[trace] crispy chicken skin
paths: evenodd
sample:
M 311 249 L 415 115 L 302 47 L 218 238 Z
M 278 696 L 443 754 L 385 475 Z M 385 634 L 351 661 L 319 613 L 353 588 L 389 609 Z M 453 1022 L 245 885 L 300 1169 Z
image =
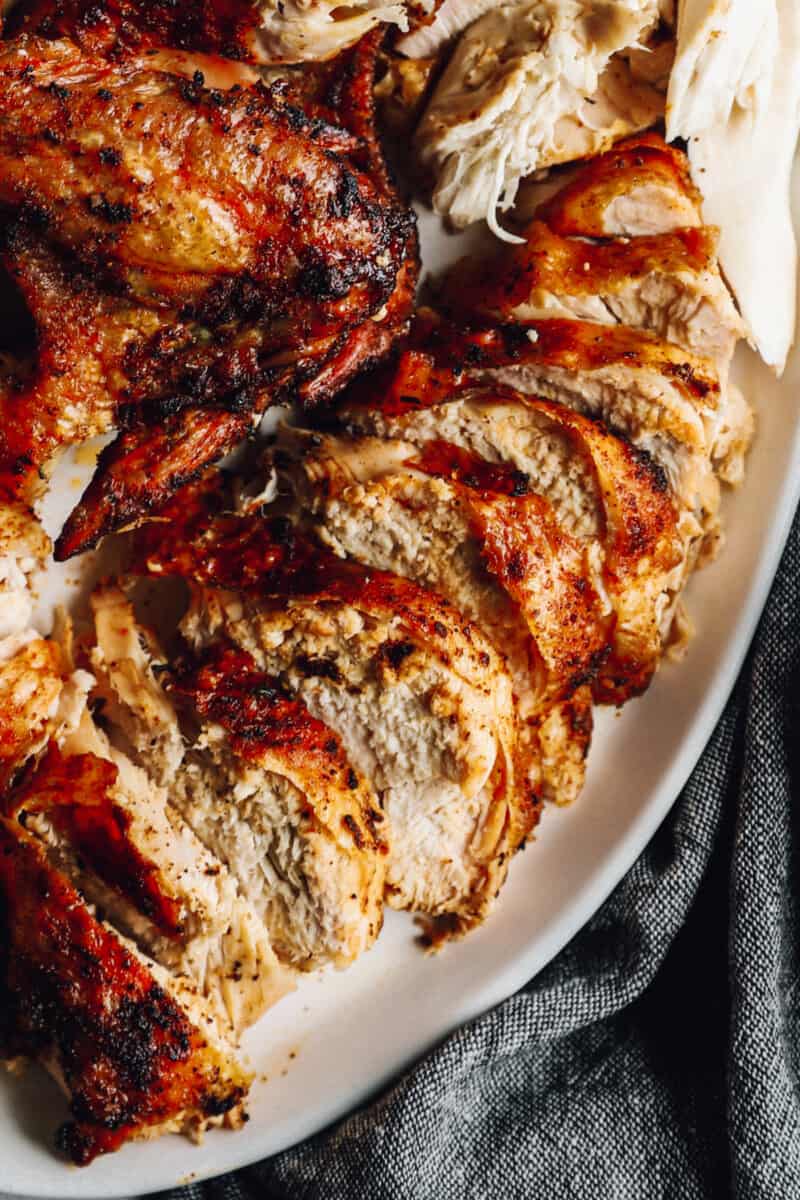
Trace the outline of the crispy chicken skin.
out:
M 42 1056 L 49 1061 L 69 1093 L 72 1118 L 58 1133 L 58 1147 L 77 1164 L 86 1164 L 99 1154 L 115 1150 L 128 1139 L 162 1129 L 179 1129 L 232 1113 L 240 1107 L 249 1082 L 243 1072 L 208 1038 L 157 980 L 153 968 L 93 915 L 69 881 L 48 864 L 44 849 L 15 821 L 3 817 L 0 821 L 0 919 L 4 931 L 0 943 L 0 1046 L 4 1055 Z
M 122 492 L 106 515 L 113 527 L 130 520 L 153 503 L 131 470 L 131 453 L 160 462 L 162 490 L 155 485 L 155 501 L 239 440 L 269 403 L 292 397 L 325 367 L 313 397 L 320 400 L 340 387 L 361 363 L 381 357 L 406 321 L 413 288 L 415 244 L 411 218 L 390 192 L 383 173 L 373 182 L 354 162 L 378 161 L 360 136 L 307 116 L 285 100 L 282 86 L 218 92 L 135 60 L 114 61 L 81 53 L 72 43 L 22 39 L 5 45 L 0 56 L 0 199 L 5 214 L 2 258 L 28 304 L 37 332 L 36 354 L 7 370 L 0 387 L 5 432 L 0 443 L 0 475 L 4 496 L 30 500 L 41 487 L 40 475 L 59 446 L 121 426 L 123 440 L 100 463 L 113 476 L 104 494 Z M 370 114 L 356 94 L 362 78 L 355 68 L 341 83 L 353 89 L 350 112 L 368 127 Z M 63 546 L 78 550 L 88 543 L 67 531 Z M 364 72 L 371 62 L 365 50 L 357 60 Z M 124 460 L 125 470 L 113 475 L 116 460 Z
M 303 340 L 313 340 L 376 311 L 389 297 L 397 269 L 395 221 L 405 233 L 400 215 L 380 210 L 372 183 L 326 153 L 348 144 L 340 131 L 317 127 L 266 89 L 217 93 L 135 63 L 116 64 L 79 55 L 70 43 L 21 42 L 7 46 L 0 60 L 1 204 L 47 212 L 46 243 L 92 269 L 116 289 L 146 306 L 176 308 L 211 328 L 232 320 L 261 316 L 261 347 L 274 353 L 287 348 L 286 329 L 274 327 L 278 316 L 295 326 Z M 109 100 L 97 96 L 99 88 L 112 94 Z
M 162 51 L 164 47 L 216 56 L 239 62 L 268 62 L 272 63 L 329 60 L 385 20 L 406 27 L 404 7 L 400 0 L 361 0 L 345 9 L 329 0 L 279 0 L 198 0 L 187 10 L 168 0 L 107 0 L 101 5 L 94 0 L 23 0 L 10 22 L 12 32 L 24 30 L 46 36 L 68 36 L 86 46 L 116 54 L 144 53 L 154 49 Z
M 537 216 L 559 235 L 586 237 L 648 236 L 701 225 L 701 198 L 691 180 L 688 161 L 683 152 L 669 145 L 656 133 L 646 133 L 622 141 L 581 168 L 577 175 L 537 210 Z

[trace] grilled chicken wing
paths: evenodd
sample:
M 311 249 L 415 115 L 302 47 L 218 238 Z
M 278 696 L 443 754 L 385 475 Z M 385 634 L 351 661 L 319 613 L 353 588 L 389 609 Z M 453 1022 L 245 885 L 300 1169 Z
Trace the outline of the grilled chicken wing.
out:
M 149 443 L 141 428 L 168 420 L 170 428 L 156 439 L 160 456 L 170 446 L 179 462 L 163 462 L 165 486 L 173 487 L 240 438 L 268 403 L 289 397 L 326 364 L 329 372 L 314 397 L 336 389 L 363 360 L 381 356 L 407 315 L 409 288 L 392 313 L 391 335 L 371 331 L 385 317 L 414 237 L 409 215 L 389 194 L 384 177 L 374 183 L 345 156 L 363 145 L 356 136 L 308 118 L 282 98 L 281 88 L 213 91 L 132 60 L 116 62 L 82 53 L 71 43 L 20 39 L 0 53 L 0 203 L 5 211 L 4 258 L 31 310 L 42 351 L 3 382 L 0 397 L 5 417 L 0 462 L 5 494 L 30 499 L 41 471 L 58 446 L 121 424 L 144 454 Z M 134 488 L 113 517 L 129 521 L 149 500 Z M 181 451 L 189 437 L 194 458 Z
M 445 918 L 454 929 L 465 929 L 483 917 L 504 877 L 509 853 L 527 835 L 535 818 L 532 798 L 515 781 L 516 730 L 510 683 L 504 665 L 486 637 L 440 596 L 396 575 L 370 571 L 332 554 L 280 516 L 266 522 L 256 513 L 237 517 L 222 480 L 211 476 L 205 487 L 187 491 L 136 539 L 141 567 L 156 575 L 177 574 L 193 582 L 194 603 L 182 623 L 183 634 L 198 651 L 224 636 L 248 653 L 340 737 L 354 766 L 371 780 L 383 802 L 389 830 L 387 898 L 394 905 Z

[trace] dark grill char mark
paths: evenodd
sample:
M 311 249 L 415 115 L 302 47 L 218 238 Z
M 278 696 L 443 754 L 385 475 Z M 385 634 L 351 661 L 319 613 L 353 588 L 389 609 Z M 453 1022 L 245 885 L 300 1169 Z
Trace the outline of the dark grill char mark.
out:
M 219 92 L 206 88 L 201 74 L 183 81 L 131 61 L 96 58 L 65 43 L 17 43 L 0 49 L 0 75 L 13 76 L 13 86 L 0 90 L 0 205 L 5 213 L 4 262 L 19 284 L 36 326 L 38 361 L 14 398 L 1 395 L 0 486 L 5 495 L 28 502 L 38 495 L 45 466 L 61 445 L 116 426 L 126 432 L 102 457 L 97 480 L 59 542 L 59 558 L 86 549 L 107 532 L 139 518 L 246 435 L 265 407 L 301 396 L 317 404 L 340 389 L 362 365 L 382 359 L 405 328 L 413 301 L 418 262 L 413 218 L 390 187 L 372 125 L 371 88 L 377 39 L 372 38 L 312 74 L 299 89 L 284 85 Z M 227 220 L 200 219 L 198 238 L 179 207 L 196 196 L 212 199 Z M 125 147 L 135 142 L 154 172 L 147 185 L 133 181 Z M 85 154 L 78 140 L 89 129 L 102 134 L 102 148 Z M 337 80 L 342 102 L 338 113 L 325 104 Z M 227 226 L 236 226 L 236 262 L 225 241 Z M 136 89 L 143 80 L 161 92 L 155 99 Z M 57 422 L 69 406 L 74 433 Z
M 80 1166 L 153 1126 L 189 1116 L 208 1117 L 229 1111 L 240 1103 L 248 1087 L 245 1077 L 223 1060 L 171 998 L 158 985 L 146 967 L 92 916 L 73 887 L 46 863 L 44 852 L 15 822 L 2 817 L 0 824 L 0 1000 L 0 1047 L 5 1055 L 53 1052 L 67 1084 L 73 1119 L 58 1132 L 57 1145 Z
M 28 813 L 45 813 L 57 831 L 62 834 L 83 864 L 109 887 L 123 896 L 167 937 L 180 939 L 184 931 L 182 908 L 179 902 L 164 894 L 159 885 L 159 866 L 142 855 L 130 835 L 131 817 L 114 800 L 112 793 L 117 781 L 117 770 L 113 763 L 88 754 L 64 758 L 52 743 L 46 755 L 31 776 L 13 791 L 6 805 L 6 812 L 23 820 Z

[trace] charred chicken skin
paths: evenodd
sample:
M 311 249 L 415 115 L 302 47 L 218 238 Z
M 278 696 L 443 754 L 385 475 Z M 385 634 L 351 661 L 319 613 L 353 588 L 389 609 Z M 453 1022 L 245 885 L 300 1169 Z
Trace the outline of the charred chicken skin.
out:
M 236 62 L 278 63 L 317 62 L 328 60 L 355 43 L 385 21 L 407 28 L 403 0 L 361 0 L 345 7 L 332 0 L 315 0 L 310 6 L 306 0 L 201 0 L 186 9 L 168 0 L 85 0 L 23 0 L 11 17 L 11 30 L 60 37 L 67 36 L 92 49 L 101 49 L 118 55 L 170 48 L 174 51 L 217 56 Z
M 155 978 L 152 968 L 90 912 L 70 882 L 48 864 L 44 849 L 15 821 L 0 818 L 0 997 L 0 1049 L 4 1055 L 47 1055 L 71 1096 L 72 1119 L 59 1131 L 60 1148 L 79 1165 L 88 1163 L 99 1154 L 115 1150 L 128 1139 L 160 1127 L 180 1129 L 188 1123 L 220 1117 L 240 1106 L 249 1079 L 213 1045 Z
M 131 488 L 93 537 L 134 518 L 243 436 L 269 403 L 290 398 L 322 372 L 313 399 L 333 393 L 363 362 L 381 357 L 407 317 L 413 285 L 407 278 L 413 231 L 409 215 L 390 193 L 385 178 L 370 179 L 353 161 L 372 157 L 359 137 L 304 114 L 284 98 L 284 88 L 215 91 L 204 87 L 201 75 L 187 81 L 129 59 L 121 63 L 86 55 L 70 43 L 20 39 L 0 53 L 0 210 L 3 214 L 3 260 L 32 314 L 38 340 L 32 359 L 10 364 L 0 386 L 4 425 L 0 453 L 4 497 L 34 498 L 41 473 L 59 446 L 121 426 L 121 445 L 107 452 L 100 469 L 112 471 L 115 460 L 136 451 L 159 459 L 165 491 Z M 69 528 L 64 536 L 63 555 L 92 543 Z

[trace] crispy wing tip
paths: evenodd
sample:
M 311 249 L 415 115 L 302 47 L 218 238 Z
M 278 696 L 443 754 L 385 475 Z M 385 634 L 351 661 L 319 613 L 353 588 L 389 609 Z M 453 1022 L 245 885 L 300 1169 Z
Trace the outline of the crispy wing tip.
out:
M 173 415 L 159 427 L 130 430 L 119 435 L 101 454 L 94 477 L 79 503 L 68 518 L 56 542 L 54 556 L 57 561 L 63 561 L 94 547 L 108 534 L 139 523 L 151 512 L 162 506 L 183 486 L 197 477 L 208 464 L 223 456 L 245 436 L 251 423 L 249 414 L 187 409 Z

